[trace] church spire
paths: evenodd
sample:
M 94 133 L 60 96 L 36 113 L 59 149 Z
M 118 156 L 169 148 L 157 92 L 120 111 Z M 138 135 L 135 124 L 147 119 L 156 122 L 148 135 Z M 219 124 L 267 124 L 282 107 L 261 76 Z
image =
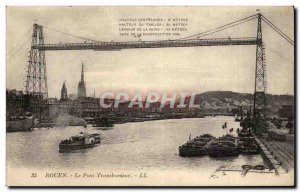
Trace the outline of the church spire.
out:
M 82 61 L 81 79 L 78 85 L 78 89 L 77 96 L 78 98 L 82 98 L 86 97 L 86 88 L 84 80 L 84 66 Z
M 61 90 L 61 100 L 67 100 L 68 98 L 67 89 L 65 83 L 65 82 L 64 80 Z
M 84 82 L 84 65 L 82 61 L 82 65 L 81 78 L 81 82 Z

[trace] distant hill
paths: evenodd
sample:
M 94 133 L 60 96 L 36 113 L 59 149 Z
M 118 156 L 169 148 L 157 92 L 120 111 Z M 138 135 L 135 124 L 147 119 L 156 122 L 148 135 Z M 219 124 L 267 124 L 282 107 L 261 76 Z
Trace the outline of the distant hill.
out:
M 206 92 L 199 94 L 197 94 L 195 98 L 195 103 L 200 104 L 200 109 L 207 112 L 214 111 L 220 111 L 224 112 L 229 110 L 233 108 L 236 108 L 240 106 L 249 106 L 253 105 L 253 94 L 245 93 L 240 93 L 228 91 L 208 91 L 210 92 Z M 266 96 L 267 106 L 272 113 L 277 113 L 279 108 L 283 105 L 289 104 L 293 104 L 294 102 L 294 96 L 288 95 L 273 95 L 267 94 Z

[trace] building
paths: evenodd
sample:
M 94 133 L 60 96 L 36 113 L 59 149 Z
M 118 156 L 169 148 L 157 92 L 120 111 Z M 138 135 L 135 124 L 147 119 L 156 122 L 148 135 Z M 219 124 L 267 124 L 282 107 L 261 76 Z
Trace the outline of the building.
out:
M 84 80 L 84 73 L 83 62 L 82 64 L 81 79 L 79 83 L 78 84 L 78 90 L 77 97 L 80 98 L 85 98 L 86 96 L 86 88 Z
M 102 111 L 100 104 L 100 98 L 86 97 L 84 98 L 79 98 L 77 101 L 81 107 L 80 116 L 77 117 L 96 117 L 100 115 Z
M 69 95 L 69 99 L 73 101 L 77 99 L 77 95 L 72 93 L 70 94 Z
M 18 91 L 14 89 L 15 90 L 8 90 L 7 88 L 6 93 L 6 116 L 7 118 L 13 116 L 17 116 L 22 115 L 26 110 L 27 105 L 26 101 L 25 103 L 26 99 L 22 91 Z
M 279 110 L 279 117 L 284 119 L 288 119 L 290 121 L 294 119 L 294 106 L 292 105 L 282 105 L 282 106 Z
M 6 117 L 17 116 L 21 116 L 25 113 L 29 112 L 33 114 L 35 116 L 39 116 L 41 111 L 40 106 L 44 105 L 43 104 L 43 97 L 41 94 L 35 93 L 37 94 L 27 93 L 23 93 L 22 91 L 18 91 L 14 89 L 12 90 L 6 90 Z
M 67 88 L 66 87 L 65 82 L 64 82 L 62 87 L 61 90 L 61 100 L 68 100 Z

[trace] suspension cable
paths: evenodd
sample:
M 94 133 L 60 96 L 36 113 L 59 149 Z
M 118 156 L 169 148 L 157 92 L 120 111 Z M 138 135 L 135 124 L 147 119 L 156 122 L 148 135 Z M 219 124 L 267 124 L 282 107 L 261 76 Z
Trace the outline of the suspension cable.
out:
M 251 16 L 232 22 L 227 24 L 216 28 L 211 30 L 206 31 L 204 32 L 189 36 L 177 39 L 175 40 L 187 39 L 200 36 L 200 37 L 204 37 L 204 36 L 212 34 L 226 29 L 243 23 L 249 21 L 258 17 L 258 14 L 256 14 Z
M 18 49 L 14 49 L 10 52 L 8 52 L 9 54 L 8 55 L 8 59 L 12 58 L 14 56 L 20 52 L 25 46 L 26 48 L 26 44 L 27 46 L 28 44 L 31 40 L 31 36 L 30 36 L 26 38 L 25 41 L 21 44 L 20 44 Z
M 286 57 L 285 57 L 281 54 L 280 53 L 278 50 L 276 50 L 269 45 L 264 42 L 264 46 L 265 44 L 268 49 L 269 50 L 275 54 L 283 59 L 288 60 L 290 64 L 291 62 L 293 65 L 293 61 L 290 59 Z
M 98 42 L 102 42 L 100 41 L 99 41 L 87 38 L 75 35 L 64 32 L 54 29 L 53 29 L 49 27 L 43 26 L 43 27 L 56 32 L 64 34 L 70 36 L 75 37 L 81 39 L 83 39 L 89 41 Z
M 21 46 L 28 41 L 28 37 L 30 39 L 31 37 L 29 33 L 28 32 L 32 30 L 32 27 L 29 27 L 20 39 L 16 41 L 18 43 L 16 43 L 10 48 L 9 52 L 14 52 L 15 48 L 18 48 L 16 47 L 21 45 L 19 44 L 23 44 Z M 24 40 L 26 41 L 22 43 L 21 43 L 23 39 Z
M 268 25 L 282 37 L 289 43 L 294 46 L 294 41 L 290 38 L 284 33 L 279 29 L 271 22 L 266 18 L 267 17 L 262 16 L 262 20 Z
M 226 29 L 236 26 L 241 24 L 252 20 L 256 18 L 251 18 L 253 19 L 249 19 L 245 21 L 232 25 L 225 28 L 220 29 L 215 31 L 213 31 L 209 33 L 198 36 L 196 37 L 198 38 L 203 37 L 208 35 L 213 34 Z

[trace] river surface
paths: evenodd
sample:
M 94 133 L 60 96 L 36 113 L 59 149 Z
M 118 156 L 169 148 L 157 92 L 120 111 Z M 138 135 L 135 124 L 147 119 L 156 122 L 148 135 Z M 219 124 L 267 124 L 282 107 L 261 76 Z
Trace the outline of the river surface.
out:
M 14 168 L 57 169 L 71 170 L 78 169 L 101 170 L 141 170 L 145 171 L 150 170 L 179 170 L 183 171 L 188 170 L 203 170 L 212 171 L 223 165 L 236 166 L 240 166 L 244 164 L 250 164 L 254 165 L 263 163 L 263 158 L 259 155 L 240 155 L 237 157 L 214 159 L 207 156 L 203 157 L 183 158 L 178 155 L 178 146 L 186 142 L 191 134 L 192 138 L 203 133 L 209 133 L 217 137 L 221 136 L 227 133 L 227 129 L 220 128 L 224 122 L 227 122 L 228 128 L 234 128 L 234 136 L 239 125 L 239 122 L 234 122 L 234 117 L 229 117 L 218 116 L 195 119 L 178 119 L 151 121 L 120 124 L 115 125 L 114 129 L 108 130 L 97 130 L 89 125 L 86 129 L 89 133 L 100 133 L 102 137 L 102 143 L 96 147 L 69 153 L 58 153 L 58 145 L 60 141 L 78 133 L 85 129 L 81 127 L 61 127 L 35 130 L 31 132 L 23 132 L 7 133 L 7 165 Z

